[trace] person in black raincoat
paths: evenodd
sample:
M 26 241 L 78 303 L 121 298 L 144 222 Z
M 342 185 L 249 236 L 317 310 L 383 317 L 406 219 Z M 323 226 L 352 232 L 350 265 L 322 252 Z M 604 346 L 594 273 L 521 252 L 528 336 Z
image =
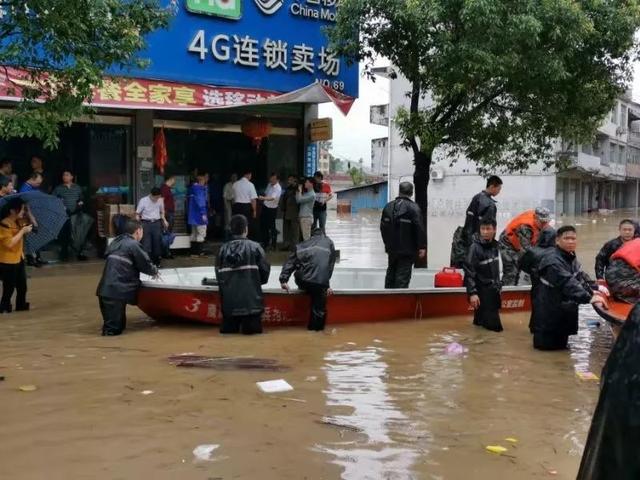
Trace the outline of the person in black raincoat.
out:
M 640 478 L 640 305 L 636 305 L 627 318 L 603 368 L 599 400 L 595 410 L 578 474 L 577 480 L 636 480 Z
M 606 283 L 614 297 L 627 303 L 634 304 L 640 301 L 640 238 L 636 238 L 626 242 L 615 252 L 611 255 L 609 264 L 605 272 Z
M 597 281 L 605 278 L 606 269 L 609 267 L 611 256 L 627 242 L 638 236 L 635 231 L 635 225 L 633 221 L 629 219 L 623 219 L 619 225 L 619 236 L 605 243 L 597 255 L 595 261 L 595 273 Z
M 97 294 L 104 323 L 103 322 L 102 336 L 113 336 L 120 335 L 126 327 L 126 304 L 137 304 L 137 296 L 140 283 L 139 274 L 143 273 L 152 276 L 158 276 L 158 270 L 140 244 L 143 234 L 142 225 L 137 221 L 129 218 L 124 225 L 124 233 L 115 238 L 112 243 L 108 246 L 105 254 L 106 260 L 102 276 L 97 289 Z
M 215 269 L 221 298 L 223 319 L 220 329 L 220 333 L 242 333 L 246 335 L 263 333 L 261 319 L 264 310 L 262 286 L 268 282 L 270 267 L 263 249 L 258 243 L 248 239 L 248 221 L 244 215 L 235 215 L 231 218 L 230 225 L 232 239 L 223 245 L 219 252 Z
M 492 331 L 499 332 L 503 330 L 499 314 L 501 303 L 501 289 L 498 244 L 495 239 L 496 231 L 496 220 L 481 220 L 479 237 L 476 237 L 470 248 L 464 265 L 465 277 L 465 282 L 470 304 L 475 311 L 473 323 Z
M 336 260 L 336 253 L 334 245 L 330 238 L 326 236 L 321 228 L 317 228 L 312 231 L 311 238 L 297 245 L 282 268 L 279 280 L 283 289 L 289 291 L 288 281 L 293 273 L 298 287 L 308 293 L 311 298 L 311 312 L 308 330 L 320 331 L 324 329 L 326 317 L 326 305 L 327 295 L 331 295 L 330 283 Z
M 534 348 L 542 350 L 558 350 L 567 348 L 568 337 L 577 333 L 578 329 L 578 305 L 589 303 L 606 303 L 601 295 L 594 295 L 591 282 L 587 275 L 583 272 L 575 254 L 577 240 L 576 229 L 572 226 L 564 226 L 557 230 L 556 247 L 543 255 L 538 268 L 540 283 L 533 296 L 534 313 L 532 321 L 533 339 Z
M 402 182 L 399 186 L 399 196 L 394 200 L 386 205 L 382 213 L 380 229 L 386 252 L 388 256 L 388 265 L 385 280 L 385 288 L 409 288 L 413 265 L 417 257 L 421 259 L 426 258 L 427 238 L 421 211 L 418 205 L 410 199 L 413 194 L 413 185 L 409 182 Z

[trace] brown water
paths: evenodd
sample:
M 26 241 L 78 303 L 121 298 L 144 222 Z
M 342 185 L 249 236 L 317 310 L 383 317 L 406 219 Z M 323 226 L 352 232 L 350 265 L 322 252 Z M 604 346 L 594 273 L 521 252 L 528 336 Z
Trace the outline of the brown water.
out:
M 97 337 L 101 322 L 94 293 L 101 265 L 45 268 L 30 280 L 32 312 L 0 316 L 0 384 L 0 479 L 127 479 L 149 477 L 156 479 L 472 479 L 574 478 L 598 392 L 597 382 L 578 380 L 575 370 L 599 372 L 613 339 L 606 328 L 582 327 L 569 352 L 542 353 L 532 350 L 526 315 L 504 315 L 505 333 L 496 334 L 472 327 L 468 318 L 344 326 L 318 334 L 298 329 L 274 329 L 257 338 L 221 337 L 211 327 L 157 324 L 132 307 L 129 328 L 121 338 Z M 329 227 L 345 264 L 384 265 L 377 234 L 377 214 L 353 220 L 334 218 Z M 175 367 L 166 357 L 186 352 L 208 356 L 269 358 L 290 369 L 285 371 L 217 370 Z M 615 234 L 615 218 L 579 219 L 585 267 L 591 268 L 594 248 Z M 259 391 L 254 382 L 284 377 L 295 389 L 289 393 L 266 395 Z M 192 450 L 202 444 L 218 445 L 210 461 L 195 461 Z M 444 354 L 445 347 L 455 340 L 470 349 L 465 356 L 453 357 Z M 508 446 L 508 454 L 500 456 L 484 451 L 486 445 Z M 37 385 L 37 391 L 21 392 L 20 385 Z M 430 263 L 434 267 L 445 262 L 432 253 Z M 432 231 L 452 226 L 431 224 Z M 519 440 L 515 445 L 505 440 L 509 436 Z

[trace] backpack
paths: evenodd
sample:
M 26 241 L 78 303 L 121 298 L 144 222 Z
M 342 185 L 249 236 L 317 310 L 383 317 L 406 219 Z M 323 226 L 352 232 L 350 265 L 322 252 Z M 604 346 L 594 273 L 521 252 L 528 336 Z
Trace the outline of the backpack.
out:
M 453 236 L 451 248 L 450 262 L 450 266 L 458 268 L 462 268 L 467 254 L 467 249 L 466 240 L 464 232 L 464 227 L 460 226 L 456 228 Z

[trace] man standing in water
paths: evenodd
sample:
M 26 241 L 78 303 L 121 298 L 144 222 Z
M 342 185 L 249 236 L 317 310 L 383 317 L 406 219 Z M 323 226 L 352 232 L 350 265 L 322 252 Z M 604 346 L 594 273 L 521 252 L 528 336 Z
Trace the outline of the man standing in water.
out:
M 248 239 L 248 220 L 243 214 L 232 216 L 230 224 L 232 239 L 223 245 L 219 253 L 215 269 L 221 298 L 223 319 L 220 329 L 220 333 L 242 333 L 246 335 L 262 333 L 261 317 L 264 310 L 263 294 L 261 285 L 267 284 L 270 272 L 270 266 L 266 259 L 265 252 L 259 244 Z
M 631 219 L 623 219 L 619 225 L 619 236 L 605 243 L 597 255 L 595 262 L 595 274 L 597 280 L 603 280 L 605 277 L 605 272 L 609 265 L 611 256 L 626 243 L 636 237 L 635 229 L 635 225 Z
M 399 196 L 393 201 L 388 203 L 383 210 L 380 227 L 382 237 L 388 257 L 388 266 L 385 281 L 385 288 L 408 288 L 412 272 L 412 268 L 417 256 L 421 259 L 426 259 L 427 238 L 421 211 L 418 205 L 411 200 L 413 193 L 413 185 L 409 182 L 402 182 L 399 186 Z
M 582 270 L 575 254 L 577 243 L 577 236 L 575 227 L 567 225 L 558 229 L 555 248 L 544 255 L 540 262 L 538 270 L 540 285 L 535 291 L 533 299 L 534 309 L 531 328 L 534 335 L 533 342 L 534 348 L 541 350 L 558 350 L 567 349 L 568 336 L 578 334 L 578 304 L 606 304 L 605 297 L 594 293 L 588 277 Z
M 330 283 L 336 260 L 336 253 L 334 245 L 330 238 L 326 236 L 323 229 L 318 227 L 313 230 L 311 238 L 297 245 L 286 262 L 283 266 L 279 280 L 283 289 L 289 291 L 288 281 L 293 273 L 298 287 L 308 293 L 311 298 L 311 315 L 307 330 L 320 331 L 325 328 L 327 295 L 331 294 Z
M 469 302 L 475 313 L 473 323 L 492 331 L 499 332 L 503 330 L 499 314 L 499 310 L 501 306 L 501 290 L 498 245 L 495 239 L 496 231 L 496 220 L 482 220 L 480 224 L 480 236 L 475 238 L 471 246 L 464 266 L 465 276 L 465 284 L 469 298 Z

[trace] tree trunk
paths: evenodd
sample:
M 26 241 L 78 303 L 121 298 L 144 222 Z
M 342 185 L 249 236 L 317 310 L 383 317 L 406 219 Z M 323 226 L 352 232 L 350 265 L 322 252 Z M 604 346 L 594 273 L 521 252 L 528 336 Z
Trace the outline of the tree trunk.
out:
M 430 179 L 430 169 L 432 161 L 432 151 L 425 153 L 421 151 L 414 154 L 414 166 L 415 164 L 414 177 L 415 200 L 422 212 L 426 231 L 428 236 L 428 187 Z M 416 267 L 423 268 L 427 268 L 427 259 L 423 260 L 418 260 L 416 263 Z

